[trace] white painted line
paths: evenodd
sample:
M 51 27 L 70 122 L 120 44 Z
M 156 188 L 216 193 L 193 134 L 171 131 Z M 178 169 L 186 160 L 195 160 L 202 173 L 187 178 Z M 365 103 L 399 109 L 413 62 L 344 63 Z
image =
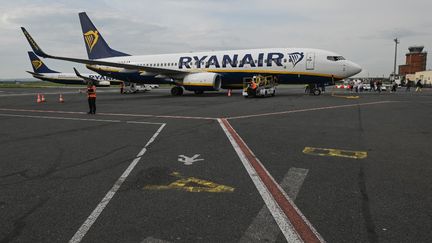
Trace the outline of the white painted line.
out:
M 142 153 L 140 157 L 135 158 L 128 167 L 101 201 L 86 220 L 71 239 L 68 243 L 76 243 L 80 242 L 100 215 L 105 208 L 131 172 L 135 167 L 142 157 L 147 149 L 147 148 L 156 138 L 160 133 L 166 124 L 162 124 L 156 132 L 150 139 L 144 147 L 139 153 L 138 155 Z
M 288 242 L 300 240 L 308 243 L 326 242 L 301 212 L 286 193 L 274 179 L 264 166 L 230 124 L 227 119 L 218 119 L 219 123 L 226 134 L 258 190 L 278 225 Z M 276 205 L 276 208 L 270 206 L 272 203 Z M 260 189 L 262 186 L 265 190 Z
M 152 237 L 148 237 L 141 242 L 142 243 L 169 243 L 169 241 L 166 241 L 158 239 Z
M 0 97 L 8 97 L 25 96 L 36 96 L 37 94 L 52 95 L 59 95 L 60 93 L 63 94 L 80 94 L 77 92 L 64 92 L 58 91 L 60 92 L 54 92 L 56 93 L 50 92 L 46 93 L 48 92 L 32 93 L 23 93 L 5 94 L 1 94 Z
M 147 150 L 145 146 L 138 154 L 136 157 L 140 157 L 145 154 Z
M 259 212 L 240 240 L 239 243 L 256 242 L 275 242 L 280 232 L 277 224 L 273 219 L 271 214 L 267 207 L 264 206 Z M 308 169 L 296 168 L 290 168 L 280 184 L 281 187 L 288 195 L 294 202 L 300 189 L 308 172 Z
M 231 134 L 227 129 L 221 119 L 217 119 L 219 123 L 232 145 L 249 175 L 272 215 L 288 242 L 302 242 L 301 238 L 297 233 L 287 217 L 272 196 L 257 173 L 248 160 L 240 147 L 234 139 Z
M 280 115 L 294 113 L 304 112 L 313 111 L 324 110 L 341 108 L 350 107 L 360 106 L 373 105 L 379 104 L 394 103 L 399 102 L 397 101 L 378 101 L 380 102 L 375 102 L 361 103 L 353 104 L 341 105 L 333 106 L 321 107 L 304 109 L 285 111 L 268 113 L 256 114 L 240 116 L 228 117 L 225 119 L 240 119 L 256 117 L 271 116 L 276 115 Z
M 66 94 L 71 94 L 86 95 L 85 91 L 81 93 L 77 91 L 71 92 L 73 91 L 70 91 L 64 92 L 60 90 L 56 92 L 49 91 L 51 92 L 46 92 L 30 93 L 24 93 L 0 94 L 0 98 L 3 97 L 7 97 L 26 96 L 36 96 L 37 94 L 52 95 Z M 116 93 L 120 91 L 114 90 L 98 90 L 98 93 Z M 86 87 L 82 88 L 85 89 L 86 89 Z M 0 92 L 4 92 L 5 91 L 0 91 Z
M 4 108 L 0 108 L 0 111 L 7 111 L 24 112 L 42 113 L 47 113 L 64 114 L 88 114 L 85 112 L 80 112 L 68 111 L 64 111 L 46 110 L 39 110 L 21 109 L 16 109 Z
M 142 124 L 157 125 L 161 125 L 166 123 L 162 123 L 148 122 L 132 121 L 128 121 L 125 123 L 134 124 Z
M 118 120 L 111 120 L 97 119 L 93 119 L 75 118 L 60 117 L 44 116 L 37 116 L 25 115 L 7 114 L 1 114 L 0 112 L 0 116 L 9 117 L 31 118 L 42 119 L 48 119 L 65 120 L 84 121 L 101 122 L 120 123 L 124 121 Z
M 295 167 L 291 168 L 290 169 L 280 184 L 280 185 L 292 200 L 295 200 L 307 175 L 308 171 L 308 169 L 298 168 L 293 168 Z
M 203 117 L 181 116 L 175 116 L 161 115 L 139 114 L 134 114 L 112 113 L 107 113 L 99 112 L 98 115 L 105 116 L 114 116 L 135 117 L 141 117 L 156 118 L 160 118 L 181 119 L 187 119 L 208 120 L 216 120 L 217 118 L 207 117 Z M 0 111 L 6 111 L 25 112 L 46 113 L 67 114 L 88 114 L 85 112 L 66 111 L 46 110 L 40 110 L 20 109 L 0 108 Z M 161 124 L 163 123 L 159 123 L 157 124 Z

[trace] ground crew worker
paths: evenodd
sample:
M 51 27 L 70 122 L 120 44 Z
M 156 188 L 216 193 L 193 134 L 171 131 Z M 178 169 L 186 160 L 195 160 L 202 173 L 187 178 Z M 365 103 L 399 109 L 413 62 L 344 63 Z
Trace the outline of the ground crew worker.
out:
M 95 114 L 96 112 L 96 86 L 91 82 L 89 82 L 87 88 L 87 94 L 88 98 L 89 110 L 88 114 Z
M 255 81 L 251 81 L 250 87 L 252 91 L 252 93 L 255 97 L 257 89 L 258 86 L 256 82 Z
M 120 93 L 123 94 L 124 92 L 124 86 L 125 88 L 124 82 L 121 82 L 120 87 Z
M 252 81 L 251 83 L 251 87 L 254 91 L 255 90 L 257 89 L 257 85 L 256 82 Z

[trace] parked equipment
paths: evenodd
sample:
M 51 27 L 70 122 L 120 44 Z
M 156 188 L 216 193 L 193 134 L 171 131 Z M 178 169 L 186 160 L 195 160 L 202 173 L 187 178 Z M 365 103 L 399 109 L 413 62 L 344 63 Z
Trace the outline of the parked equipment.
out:
M 275 77 L 273 76 L 266 76 L 256 75 L 258 76 L 248 77 L 243 79 L 243 95 L 245 98 L 250 97 L 260 97 L 275 96 L 276 91 L 276 87 L 278 84 Z

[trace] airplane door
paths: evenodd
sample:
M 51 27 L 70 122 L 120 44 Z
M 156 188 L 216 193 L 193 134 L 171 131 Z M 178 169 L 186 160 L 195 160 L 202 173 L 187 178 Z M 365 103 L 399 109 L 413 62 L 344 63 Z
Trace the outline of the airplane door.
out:
M 306 70 L 314 70 L 315 64 L 315 53 L 307 53 L 306 56 Z

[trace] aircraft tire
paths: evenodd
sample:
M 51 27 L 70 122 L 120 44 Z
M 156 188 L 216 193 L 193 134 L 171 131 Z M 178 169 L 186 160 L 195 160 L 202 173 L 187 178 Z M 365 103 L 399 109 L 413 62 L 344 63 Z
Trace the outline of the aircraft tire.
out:
M 313 92 L 314 97 L 315 96 L 319 96 L 321 94 L 321 90 L 319 89 L 314 89 Z
M 171 94 L 174 96 L 181 96 L 183 93 L 183 88 L 179 86 L 176 86 L 171 89 Z

